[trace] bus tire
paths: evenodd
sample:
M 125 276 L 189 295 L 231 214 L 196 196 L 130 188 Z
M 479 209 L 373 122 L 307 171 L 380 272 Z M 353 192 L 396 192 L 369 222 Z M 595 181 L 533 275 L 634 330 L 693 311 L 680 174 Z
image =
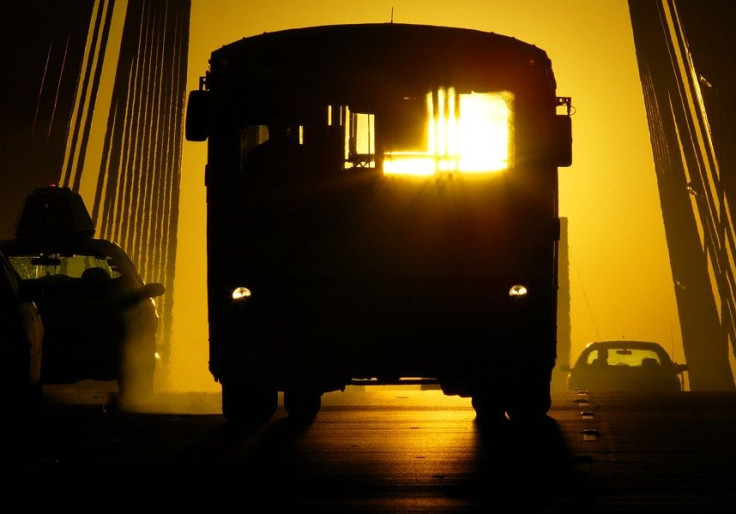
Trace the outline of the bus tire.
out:
M 524 387 L 519 387 L 518 393 L 511 396 L 507 412 L 509 417 L 512 422 L 518 424 L 536 424 L 548 420 L 548 412 L 551 407 L 550 383 L 539 380 L 530 379 L 529 383 Z
M 473 394 L 471 402 L 476 414 L 476 422 L 485 425 L 500 425 L 507 421 L 505 414 L 505 409 L 503 403 L 497 394 L 487 391 L 480 391 Z
M 256 426 L 265 423 L 273 416 L 278 406 L 278 391 L 274 388 L 261 384 L 238 380 L 226 380 L 221 383 L 222 393 L 222 411 L 227 423 L 233 425 L 241 425 Z
M 300 422 L 310 422 L 316 417 L 321 407 L 321 399 L 322 393 L 311 391 L 306 391 L 295 389 L 287 389 L 284 393 L 284 407 L 291 419 Z

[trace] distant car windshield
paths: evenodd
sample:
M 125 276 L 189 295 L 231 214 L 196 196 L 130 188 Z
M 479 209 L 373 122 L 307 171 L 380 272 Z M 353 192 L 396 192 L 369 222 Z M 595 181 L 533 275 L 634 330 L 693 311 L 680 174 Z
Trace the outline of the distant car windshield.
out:
M 628 366 L 638 366 L 655 364 L 660 366 L 661 362 L 660 356 L 656 351 L 648 349 L 630 348 L 608 348 L 593 350 L 587 355 L 586 364 L 591 365 L 607 364 L 613 366 L 621 365 Z
M 120 270 L 115 266 L 110 257 L 89 255 L 76 255 L 44 254 L 42 255 L 33 255 L 11 256 L 9 259 L 14 268 L 23 279 L 34 279 L 57 275 L 62 275 L 72 278 L 80 278 L 85 271 L 92 268 L 98 268 L 106 271 L 110 278 L 117 278 L 122 276 Z

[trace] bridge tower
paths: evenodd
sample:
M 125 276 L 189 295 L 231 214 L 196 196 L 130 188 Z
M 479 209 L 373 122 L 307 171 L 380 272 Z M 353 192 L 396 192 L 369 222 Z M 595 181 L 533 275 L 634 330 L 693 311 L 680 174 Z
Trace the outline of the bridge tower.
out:
M 694 0 L 628 0 L 650 135 L 681 328 L 684 352 L 689 368 L 691 390 L 734 390 L 733 366 L 736 341 L 736 230 L 734 226 L 736 194 L 736 75 L 733 64 L 736 60 L 736 37 L 732 29 L 736 20 L 736 3 L 725 1 L 701 2 Z

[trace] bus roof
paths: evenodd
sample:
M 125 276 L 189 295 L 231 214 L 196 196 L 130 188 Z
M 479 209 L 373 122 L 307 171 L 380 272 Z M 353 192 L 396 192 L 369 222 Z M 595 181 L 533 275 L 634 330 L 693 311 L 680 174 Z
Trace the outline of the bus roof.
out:
M 224 83 L 233 82 L 250 84 L 291 83 L 299 85 L 316 80 L 323 83 L 346 81 L 361 83 L 365 86 L 380 85 L 416 86 L 457 84 L 472 87 L 477 84 L 487 84 L 495 76 L 510 80 L 528 81 L 529 76 L 536 76 L 535 83 L 553 91 L 556 87 L 546 52 L 531 44 L 503 35 L 471 29 L 425 25 L 384 23 L 335 25 L 291 29 L 247 37 L 212 52 L 208 81 Z

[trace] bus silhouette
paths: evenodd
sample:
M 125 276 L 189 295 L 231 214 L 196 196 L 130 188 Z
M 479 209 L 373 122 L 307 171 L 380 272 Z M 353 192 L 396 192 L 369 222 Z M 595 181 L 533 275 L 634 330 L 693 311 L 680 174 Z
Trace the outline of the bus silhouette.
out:
M 222 387 L 222 409 L 227 422 L 265 423 L 275 412 L 280 391 L 289 417 L 309 421 L 319 413 L 322 394 L 354 384 L 436 383 L 445 394 L 471 397 L 477 419 L 523 419 L 544 417 L 550 407 L 550 379 L 556 356 L 556 307 L 558 239 L 558 167 L 571 165 L 570 98 L 558 97 L 550 60 L 544 50 L 510 37 L 468 29 L 391 23 L 307 27 L 252 36 L 214 50 L 199 89 L 189 93 L 185 134 L 189 141 L 208 141 L 206 171 L 210 371 Z

